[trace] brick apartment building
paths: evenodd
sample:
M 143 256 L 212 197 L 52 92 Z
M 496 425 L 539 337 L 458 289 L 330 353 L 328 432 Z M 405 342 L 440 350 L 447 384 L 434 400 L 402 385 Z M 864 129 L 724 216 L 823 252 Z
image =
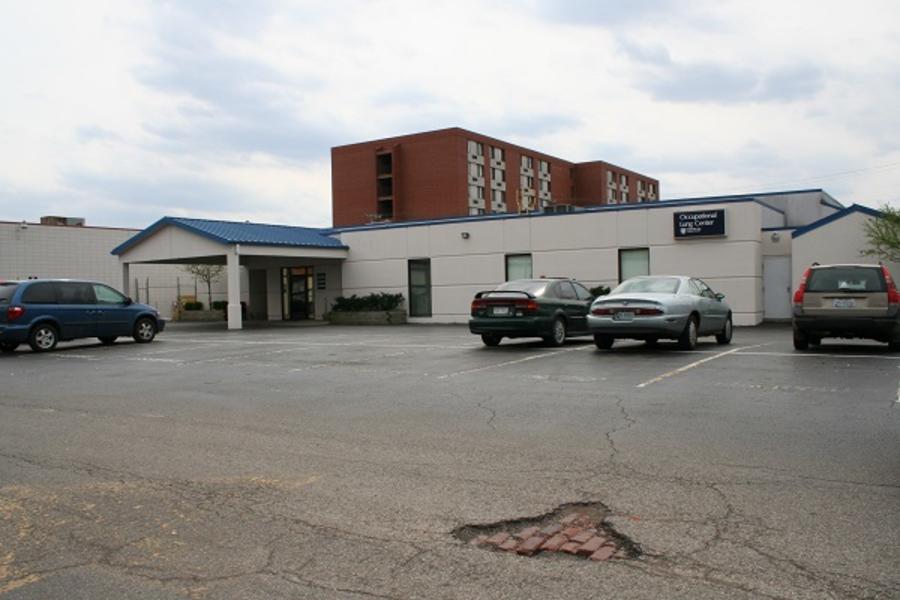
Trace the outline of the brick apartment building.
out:
M 460 128 L 451 128 L 341 146 L 331 149 L 334 227 L 352 226 L 381 221 L 401 222 L 449 217 L 512 212 L 564 212 L 574 207 L 651 202 L 659 199 L 659 180 L 601 161 L 574 163 Z

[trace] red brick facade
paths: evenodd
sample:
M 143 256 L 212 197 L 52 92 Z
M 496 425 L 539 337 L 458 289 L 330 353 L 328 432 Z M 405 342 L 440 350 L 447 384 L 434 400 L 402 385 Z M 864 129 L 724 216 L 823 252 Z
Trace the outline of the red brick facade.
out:
M 336 227 L 357 225 L 386 220 L 397 222 L 525 210 L 548 210 L 557 205 L 591 206 L 609 204 L 611 189 L 608 173 L 612 173 L 615 184 L 615 203 L 623 203 L 624 186 L 621 177 L 626 176 L 627 203 L 653 201 L 659 198 L 658 180 L 603 162 L 574 163 L 459 128 L 452 128 L 336 147 L 331 149 L 333 223 Z M 480 144 L 481 156 L 470 155 L 471 143 Z M 522 156 L 530 157 L 531 169 L 526 171 Z M 493 182 L 495 172 L 503 177 L 501 186 Z M 532 186 L 523 194 L 521 184 L 523 179 Z M 502 150 L 502 160 L 495 159 L 495 149 Z

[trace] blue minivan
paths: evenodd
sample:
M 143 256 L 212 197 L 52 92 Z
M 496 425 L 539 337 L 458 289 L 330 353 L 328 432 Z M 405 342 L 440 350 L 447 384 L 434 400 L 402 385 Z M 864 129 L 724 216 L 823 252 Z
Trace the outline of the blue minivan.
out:
M 131 336 L 138 343 L 152 342 L 157 333 L 164 329 L 165 322 L 153 306 L 137 303 L 105 284 L 87 281 L 38 279 L 25 281 L 0 281 L 0 350 L 5 353 L 12 352 L 22 343 L 27 342 L 34 352 L 46 352 L 54 349 L 59 341 L 67 341 L 79 338 L 96 337 L 104 344 L 112 344 L 119 336 Z

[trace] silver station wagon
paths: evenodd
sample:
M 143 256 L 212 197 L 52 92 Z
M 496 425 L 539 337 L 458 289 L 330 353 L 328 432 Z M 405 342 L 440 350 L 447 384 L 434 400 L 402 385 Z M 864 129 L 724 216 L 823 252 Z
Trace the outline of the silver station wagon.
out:
M 682 349 L 694 349 L 699 336 L 714 336 L 719 344 L 731 343 L 733 329 L 731 309 L 724 299 L 724 295 L 713 291 L 706 283 L 698 279 L 682 276 L 642 276 L 626 280 L 608 294 L 593 301 L 588 318 L 588 326 L 594 337 L 595 344 L 601 349 L 610 349 L 616 339 L 631 339 L 642 340 L 652 346 L 660 339 L 676 339 Z

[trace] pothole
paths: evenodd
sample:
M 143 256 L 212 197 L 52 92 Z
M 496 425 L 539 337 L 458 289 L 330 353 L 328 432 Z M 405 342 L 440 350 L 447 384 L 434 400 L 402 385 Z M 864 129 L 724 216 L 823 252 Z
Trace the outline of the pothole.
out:
M 508 520 L 490 524 L 462 526 L 453 532 L 454 536 L 472 545 L 489 551 L 513 553 L 524 556 L 558 559 L 603 561 L 634 559 L 642 556 L 640 546 L 604 522 L 610 511 L 600 503 L 574 503 L 561 506 L 553 511 L 537 517 Z

